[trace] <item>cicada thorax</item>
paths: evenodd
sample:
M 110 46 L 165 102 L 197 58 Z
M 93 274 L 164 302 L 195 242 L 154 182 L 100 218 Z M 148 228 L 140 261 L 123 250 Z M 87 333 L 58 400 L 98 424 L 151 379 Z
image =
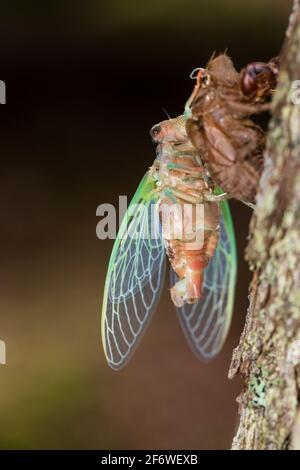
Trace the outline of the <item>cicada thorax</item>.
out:
M 153 127 L 151 131 L 152 138 L 157 144 L 157 157 L 151 171 L 157 183 L 156 190 L 159 196 L 159 211 L 162 227 L 162 232 L 168 256 L 172 267 L 180 279 L 171 289 L 171 294 L 174 304 L 180 308 L 185 302 L 194 303 L 201 297 L 204 270 L 215 251 L 219 236 L 219 203 L 209 201 L 213 188 L 196 150 L 187 137 L 184 118 L 180 116 L 179 118 L 167 120 Z

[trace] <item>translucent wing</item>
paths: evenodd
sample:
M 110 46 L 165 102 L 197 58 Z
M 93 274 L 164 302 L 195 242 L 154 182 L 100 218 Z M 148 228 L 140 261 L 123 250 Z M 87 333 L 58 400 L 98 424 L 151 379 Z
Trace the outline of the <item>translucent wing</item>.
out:
M 189 343 L 197 356 L 207 360 L 213 358 L 221 349 L 226 338 L 228 330 L 230 325 L 233 307 L 237 267 L 235 239 L 230 210 L 227 202 L 223 201 L 221 205 L 220 238 L 217 248 L 213 257 L 205 270 L 202 298 L 197 304 L 191 305 L 187 304 L 177 310 L 181 325 L 187 338 Z M 171 279 L 172 285 L 176 282 L 177 276 L 173 270 L 171 270 Z
M 113 369 L 118 369 L 124 366 L 133 352 L 157 304 L 163 284 L 165 260 L 165 251 L 160 228 L 157 205 L 150 193 L 154 187 L 154 181 L 147 173 L 139 186 L 132 200 L 122 223 L 111 254 L 105 285 L 102 314 L 102 342 L 107 361 Z

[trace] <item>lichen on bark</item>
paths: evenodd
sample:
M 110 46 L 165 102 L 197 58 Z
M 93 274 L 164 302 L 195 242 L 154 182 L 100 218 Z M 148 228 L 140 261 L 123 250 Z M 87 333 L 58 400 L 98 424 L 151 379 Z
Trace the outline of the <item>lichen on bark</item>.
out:
M 297 100 L 296 80 L 300 80 L 300 17 L 299 0 L 294 5 L 286 40 L 282 53 L 282 62 L 278 85 L 272 104 L 272 110 L 265 154 L 265 165 L 261 180 L 255 209 L 250 226 L 249 244 L 247 248 L 246 256 L 254 273 L 249 296 L 250 302 L 245 325 L 238 347 L 234 351 L 229 373 L 230 379 L 240 372 L 244 380 L 244 388 L 238 399 L 240 416 L 240 424 L 232 445 L 232 449 L 279 449 L 294 448 L 299 445 L 299 436 L 300 346 L 300 104 Z M 297 344 L 299 353 L 297 358 Z

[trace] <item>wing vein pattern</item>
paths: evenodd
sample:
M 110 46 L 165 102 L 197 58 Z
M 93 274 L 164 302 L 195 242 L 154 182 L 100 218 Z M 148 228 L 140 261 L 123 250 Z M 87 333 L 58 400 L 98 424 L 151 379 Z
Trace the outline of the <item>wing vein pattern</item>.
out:
M 217 248 L 214 255 L 205 270 L 202 297 L 198 303 L 192 305 L 186 304 L 182 307 L 176 309 L 178 314 L 180 323 L 187 339 L 192 349 L 199 358 L 206 360 L 212 359 L 221 349 L 226 338 L 231 320 L 233 307 L 237 268 L 236 249 L 234 233 L 229 206 L 224 200 L 221 204 L 220 236 Z M 171 269 L 171 283 L 174 284 L 178 278 L 175 272 Z
M 150 194 L 155 184 L 146 173 L 134 196 L 122 223 L 114 246 L 109 264 L 105 287 L 102 314 L 102 341 L 107 361 L 112 368 L 119 369 L 125 365 L 133 353 L 158 302 L 164 281 L 165 263 L 165 250 L 161 232 L 156 202 Z

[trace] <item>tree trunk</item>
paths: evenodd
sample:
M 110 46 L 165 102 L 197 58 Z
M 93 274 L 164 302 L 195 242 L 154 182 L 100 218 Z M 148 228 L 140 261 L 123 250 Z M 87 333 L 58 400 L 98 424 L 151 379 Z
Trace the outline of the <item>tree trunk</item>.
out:
M 300 449 L 300 409 L 299 405 L 300 375 L 300 91 L 300 82 L 294 82 L 300 79 L 300 17 L 299 0 L 294 5 L 286 40 L 282 53 L 282 63 L 278 86 L 272 104 L 272 115 L 269 127 L 264 170 L 261 180 L 256 206 L 250 225 L 250 239 L 246 255 L 254 274 L 250 290 L 250 304 L 243 333 L 239 345 L 234 351 L 229 373 L 230 379 L 240 372 L 244 380 L 244 389 L 238 398 L 240 418 L 239 428 L 233 441 L 232 449 Z

